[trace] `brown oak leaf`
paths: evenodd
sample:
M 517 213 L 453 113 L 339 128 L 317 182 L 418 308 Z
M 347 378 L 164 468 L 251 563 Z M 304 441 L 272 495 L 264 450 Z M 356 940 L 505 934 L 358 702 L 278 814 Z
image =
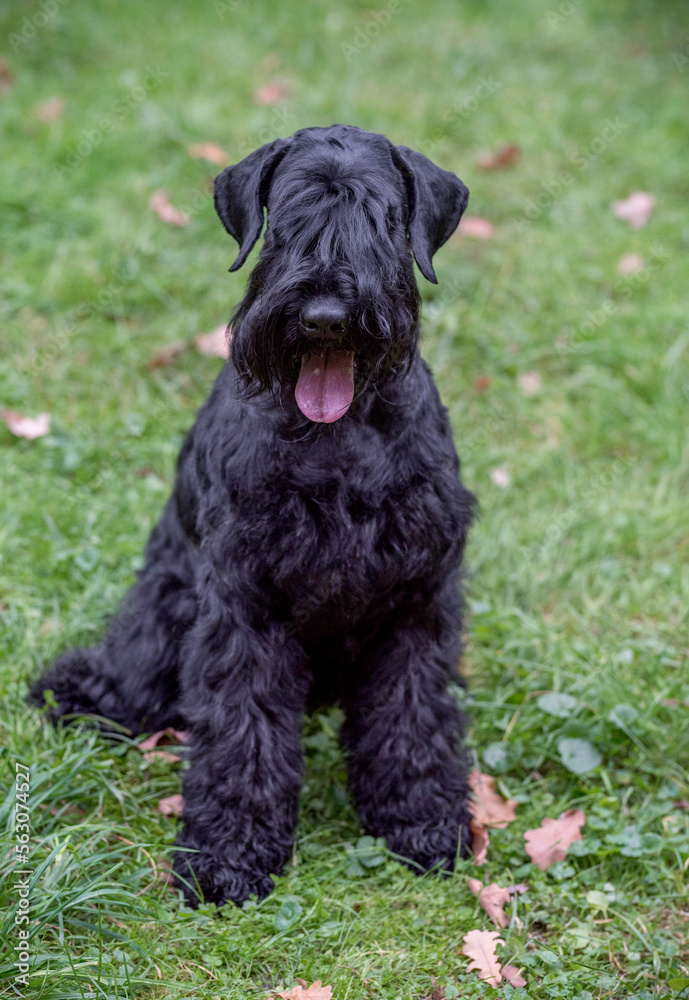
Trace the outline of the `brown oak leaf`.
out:
M 151 735 L 137 745 L 144 754 L 145 759 L 149 761 L 153 760 L 175 762 L 181 760 L 180 755 L 166 751 L 163 747 L 189 743 L 189 734 L 185 731 L 178 731 L 169 727 Z
M 521 156 L 521 151 L 520 147 L 514 144 L 504 144 L 492 153 L 485 153 L 479 156 L 476 162 L 478 167 L 485 170 L 492 170 L 508 168 L 514 166 Z
M 33 110 L 34 117 L 46 123 L 52 123 L 62 118 L 65 106 L 65 100 L 60 97 L 54 97 L 46 101 L 35 106 Z
M 487 853 L 490 842 L 488 828 L 474 819 L 470 821 L 470 828 L 473 836 L 472 843 L 473 863 L 477 866 L 484 864 L 487 858 Z
M 521 974 L 521 970 L 512 965 L 506 965 L 502 967 L 502 974 L 506 981 L 510 983 L 514 988 L 527 986 L 526 981 Z
M 303 979 L 297 979 L 297 984 L 290 990 L 277 993 L 274 995 L 282 1000 L 332 1000 L 332 987 L 328 985 L 324 986 L 319 979 L 308 987 Z
M 489 239 L 493 237 L 495 231 L 493 224 L 483 217 L 464 216 L 455 231 L 455 236 L 465 236 L 480 239 Z
M 506 800 L 495 791 L 495 779 L 474 769 L 469 776 L 469 784 L 474 796 L 474 800 L 471 804 L 472 815 L 475 821 L 487 827 L 504 828 L 516 818 L 516 810 L 518 803 L 514 800 Z
M 204 354 L 212 356 L 220 357 L 226 360 L 229 358 L 232 333 L 231 329 L 226 324 L 216 327 L 213 331 L 206 334 L 199 334 L 195 337 L 195 341 L 199 350 Z
M 163 222 L 180 227 L 187 227 L 190 223 L 190 219 L 188 215 L 171 204 L 167 192 L 163 190 L 157 190 L 151 197 L 149 201 L 149 208 L 154 211 Z
M 540 828 L 528 830 L 524 835 L 526 852 L 530 858 L 542 871 L 546 871 L 555 862 L 564 860 L 567 854 L 568 847 L 575 841 L 582 839 L 581 828 L 585 823 L 585 813 L 580 809 L 564 811 L 557 820 L 545 817 Z
M 467 967 L 467 971 L 478 971 L 480 979 L 490 985 L 499 985 L 503 978 L 500 964 L 496 952 L 497 944 L 504 945 L 504 942 L 497 931 L 489 931 L 476 929 L 470 931 L 463 936 L 464 946 L 461 953 L 473 960 Z
M 43 412 L 34 417 L 28 417 L 10 409 L 2 412 L 1 417 L 12 434 L 30 440 L 49 434 L 51 418 L 50 414 Z
M 638 191 L 632 193 L 628 198 L 611 203 L 612 212 L 619 218 L 628 222 L 631 228 L 638 229 L 645 226 L 656 204 L 656 199 L 651 193 Z
M 219 145 L 209 142 L 191 144 L 187 148 L 187 153 L 193 158 L 202 159 L 219 166 L 227 166 L 230 162 L 230 157 Z
M 291 88 L 288 82 L 284 78 L 276 77 L 270 81 L 257 89 L 253 94 L 254 103 L 261 105 L 273 105 L 287 100 L 291 94 Z
M 478 899 L 480 904 L 495 925 L 503 928 L 508 926 L 510 920 L 504 912 L 504 905 L 510 901 L 511 895 L 527 891 L 527 886 L 523 883 L 506 887 L 502 887 L 495 883 L 484 886 L 479 879 L 468 878 L 468 885 L 472 892 Z
M 159 800 L 158 809 L 164 816 L 181 816 L 184 808 L 184 800 L 182 795 L 178 793 L 168 797 Z

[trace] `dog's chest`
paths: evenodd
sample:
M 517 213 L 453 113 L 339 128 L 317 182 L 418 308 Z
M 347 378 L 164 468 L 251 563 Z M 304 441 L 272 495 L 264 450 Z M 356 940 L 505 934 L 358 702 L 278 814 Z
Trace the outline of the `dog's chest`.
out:
M 453 462 L 440 460 L 433 469 L 406 449 L 401 450 L 380 435 L 359 432 L 353 440 L 342 435 L 322 436 L 291 455 L 286 452 L 261 465 L 266 474 L 238 506 L 234 527 L 238 544 L 260 565 L 260 571 L 291 606 L 298 626 L 300 617 L 313 623 L 319 613 L 351 621 L 363 616 L 370 606 L 404 584 L 430 575 L 452 544 L 452 518 L 447 516 L 447 493 L 461 489 Z

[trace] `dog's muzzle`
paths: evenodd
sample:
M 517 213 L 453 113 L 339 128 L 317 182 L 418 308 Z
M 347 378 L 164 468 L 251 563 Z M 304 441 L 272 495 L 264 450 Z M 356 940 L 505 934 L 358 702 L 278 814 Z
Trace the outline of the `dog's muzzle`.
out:
M 302 413 L 313 422 L 332 423 L 344 415 L 351 404 L 354 392 L 353 368 L 354 351 L 342 349 L 339 345 L 347 332 L 349 317 L 345 304 L 333 296 L 319 296 L 310 300 L 301 310 L 300 319 L 302 334 L 314 342 L 313 350 L 308 350 L 303 354 L 300 374 L 296 385 L 295 398 Z

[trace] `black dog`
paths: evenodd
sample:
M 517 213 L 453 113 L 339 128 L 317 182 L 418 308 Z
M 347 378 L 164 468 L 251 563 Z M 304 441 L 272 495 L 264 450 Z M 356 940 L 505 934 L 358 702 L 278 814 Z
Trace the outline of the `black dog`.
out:
M 232 354 L 180 451 L 176 487 L 146 548 L 146 563 L 101 646 L 66 653 L 32 688 L 31 697 L 42 705 L 47 688 L 54 694 L 53 719 L 72 713 L 96 713 L 138 732 L 182 725 L 192 732 L 192 763 L 184 779 L 184 824 L 176 857 L 175 871 L 189 898 L 221 903 L 268 895 L 291 852 L 302 776 L 300 736 L 303 713 L 314 704 L 339 698 L 347 716 L 342 731 L 351 788 L 365 829 L 414 866 L 450 868 L 469 843 L 466 767 L 455 695 L 461 629 L 460 566 L 475 499 L 462 484 L 446 411 L 417 348 L 420 303 L 411 254 L 427 279 L 436 282 L 431 259 L 457 226 L 469 196 L 463 183 L 418 153 L 351 126 L 305 129 L 264 146 L 216 178 L 214 203 L 225 226 L 241 247 L 231 271 L 242 266 L 268 218 L 264 247 L 233 321 Z

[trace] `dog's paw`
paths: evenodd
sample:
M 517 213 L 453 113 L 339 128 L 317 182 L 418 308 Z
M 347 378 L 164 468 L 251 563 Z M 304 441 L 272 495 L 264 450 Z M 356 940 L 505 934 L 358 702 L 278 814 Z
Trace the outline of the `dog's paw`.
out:
M 90 650 L 74 650 L 58 659 L 47 673 L 40 677 L 30 688 L 27 700 L 39 707 L 46 709 L 47 716 L 53 723 L 65 717 L 91 714 L 98 715 L 97 689 L 102 686 L 96 679 L 92 666 Z
M 470 854 L 471 836 L 468 817 L 458 818 L 407 826 L 399 826 L 384 834 L 388 849 L 409 865 L 412 870 L 428 871 L 432 869 L 451 871 L 454 867 L 457 856 L 466 857 Z
M 252 869 L 245 864 L 234 864 L 207 850 L 203 850 L 196 852 L 188 851 L 178 852 L 175 856 L 173 867 L 173 883 L 176 888 L 181 888 L 189 904 L 195 909 L 202 903 L 215 903 L 218 907 L 229 901 L 239 906 L 252 896 L 262 899 L 269 895 L 275 886 L 270 876 Z

